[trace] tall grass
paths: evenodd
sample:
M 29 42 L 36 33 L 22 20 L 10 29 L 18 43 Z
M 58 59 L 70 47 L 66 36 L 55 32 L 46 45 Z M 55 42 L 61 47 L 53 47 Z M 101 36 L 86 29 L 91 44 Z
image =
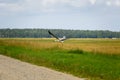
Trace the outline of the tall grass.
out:
M 114 56 L 113 52 L 112 55 L 107 55 L 110 53 L 108 52 L 103 54 L 99 54 L 103 51 L 100 52 L 98 51 L 95 52 L 91 50 L 91 52 L 87 52 L 90 51 L 86 49 L 85 51 L 81 48 L 78 46 L 90 44 L 92 48 L 94 45 L 95 44 L 101 46 L 101 44 L 105 46 L 107 49 L 106 44 L 111 45 L 111 46 L 109 48 L 112 46 L 116 46 L 120 47 L 119 42 L 117 45 L 118 40 L 115 41 L 111 40 L 107 42 L 105 39 L 105 41 L 99 40 L 86 40 L 86 38 L 84 42 L 84 40 L 69 40 L 67 43 L 67 41 L 63 44 L 54 42 L 50 39 L 51 40 L 45 39 L 0 39 L 0 54 L 1 54 L 13 57 L 19 59 L 23 61 L 30 62 L 30 63 L 42 66 L 44 66 L 61 71 L 75 75 L 79 77 L 83 77 L 88 78 L 92 80 L 120 80 L 120 56 L 118 51 L 117 55 L 115 51 L 112 51 L 116 54 Z M 99 41 L 96 43 L 94 42 Z M 98 54 L 97 54 L 98 52 L 100 53 Z M 111 44 L 116 44 L 114 45 Z M 102 42 L 104 43 L 101 43 Z
M 110 55 L 115 54 L 120 54 L 120 39 L 112 40 L 114 39 L 73 39 L 66 42 L 69 44 L 66 44 L 72 48 L 70 49 L 74 48 L 78 48 L 83 50 L 93 52 L 95 53 L 112 54 Z

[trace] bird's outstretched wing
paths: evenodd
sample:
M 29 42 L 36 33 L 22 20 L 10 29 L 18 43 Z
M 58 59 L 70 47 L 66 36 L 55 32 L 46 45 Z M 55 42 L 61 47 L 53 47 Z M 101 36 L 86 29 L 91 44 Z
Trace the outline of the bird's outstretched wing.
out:
M 59 40 L 60 39 L 48 30 L 48 33 L 52 36 Z

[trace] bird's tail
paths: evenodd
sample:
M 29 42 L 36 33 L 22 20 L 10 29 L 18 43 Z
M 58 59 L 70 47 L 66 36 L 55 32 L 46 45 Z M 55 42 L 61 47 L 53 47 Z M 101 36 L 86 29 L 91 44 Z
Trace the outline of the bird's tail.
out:
M 63 36 L 63 39 L 66 39 L 66 36 Z

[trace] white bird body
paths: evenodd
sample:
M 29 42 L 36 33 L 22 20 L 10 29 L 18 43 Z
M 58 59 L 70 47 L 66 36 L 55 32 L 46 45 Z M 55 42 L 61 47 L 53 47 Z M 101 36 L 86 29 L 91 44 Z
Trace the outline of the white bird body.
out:
M 63 36 L 63 38 L 59 38 L 56 40 L 54 41 L 60 42 L 64 42 L 65 39 L 66 41 L 66 36 Z

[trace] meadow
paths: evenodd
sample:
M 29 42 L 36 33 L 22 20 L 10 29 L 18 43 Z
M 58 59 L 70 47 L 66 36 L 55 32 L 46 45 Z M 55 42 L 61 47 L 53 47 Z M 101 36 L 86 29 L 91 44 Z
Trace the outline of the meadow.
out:
M 0 54 L 8 56 L 33 64 L 41 66 L 49 67 L 49 68 L 64 72 L 65 73 L 71 74 L 80 77 L 87 78 L 91 80 L 120 80 L 120 39 L 79 39 L 72 39 L 66 40 L 63 44 L 58 42 L 54 42 L 54 39 L 40 38 L 1 38 L 0 41 Z

